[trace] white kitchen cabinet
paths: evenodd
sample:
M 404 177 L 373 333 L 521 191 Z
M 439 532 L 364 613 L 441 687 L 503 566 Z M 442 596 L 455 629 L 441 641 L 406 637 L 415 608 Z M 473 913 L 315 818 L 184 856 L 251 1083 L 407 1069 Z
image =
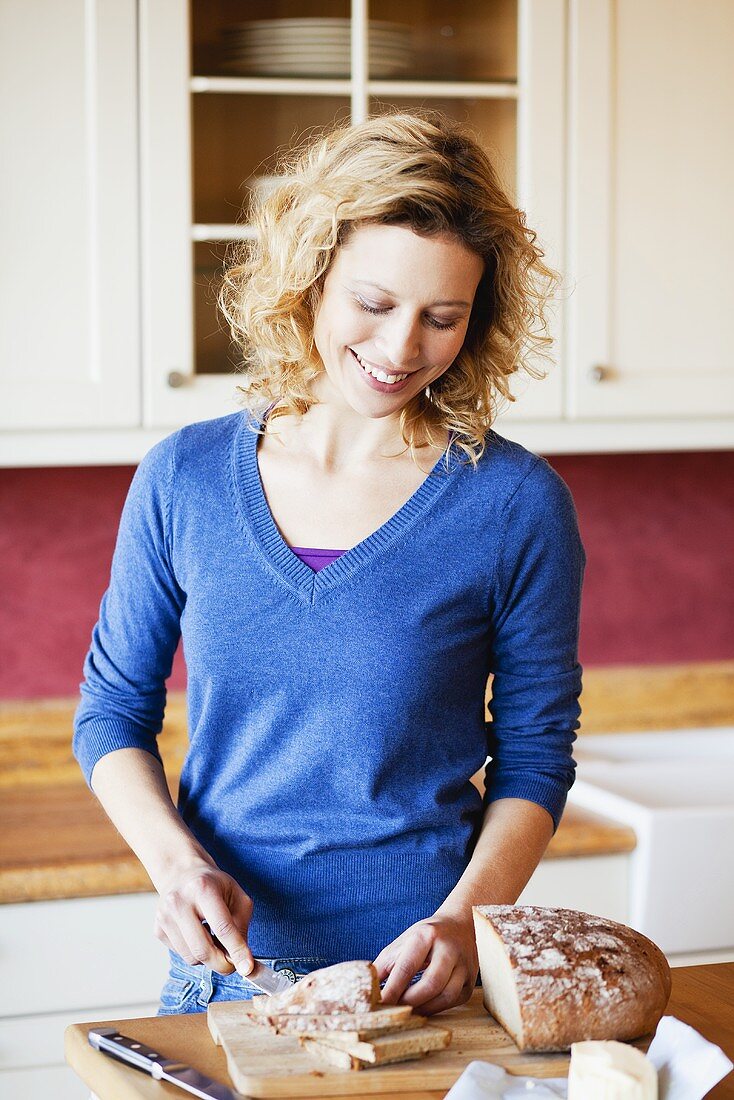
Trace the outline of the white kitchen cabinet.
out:
M 0 1100 L 89 1100 L 89 1088 L 64 1061 L 64 1031 L 72 1024 L 126 1018 L 133 1019 L 155 1015 L 157 1003 L 144 1002 L 139 1004 L 119 1005 L 103 1005 L 79 1011 L 0 1019 Z
M 67 0 L 62 4 L 41 0 L 3 0 L 0 9 L 0 134 L 5 166 L 0 176 L 0 209 L 2 248 L 2 292 L 0 296 L 0 428 L 7 430 L 3 450 L 4 464 L 21 464 L 24 437 L 12 434 L 55 429 L 132 428 L 141 422 L 138 290 L 136 20 L 136 0 Z M 26 437 L 41 443 L 41 434 Z
M 734 151 L 729 123 L 734 105 L 734 7 L 722 0 L 459 0 L 450 6 L 429 0 L 334 0 L 297 7 L 292 0 L 210 3 L 198 0 L 75 0 L 63 5 L 7 0 L 1 6 L 0 78 L 14 107 L 2 120 L 14 170 L 3 177 L 5 284 L 0 301 L 0 466 L 136 463 L 154 443 L 183 424 L 236 410 L 235 354 L 214 300 L 227 244 L 248 235 L 246 212 L 252 179 L 272 171 L 275 151 L 334 121 L 359 121 L 386 107 L 434 106 L 469 124 L 491 153 L 500 175 L 565 283 L 550 315 L 556 365 L 544 381 L 513 380 L 520 399 L 499 417 L 497 430 L 542 453 L 734 448 L 734 363 L 725 330 L 733 285 L 728 262 L 734 240 L 727 199 L 734 186 Z M 352 42 L 349 71 L 341 77 L 275 77 L 226 73 L 221 48 L 221 28 L 243 20 L 305 15 L 351 18 Z M 368 67 L 366 26 L 371 18 L 411 24 L 416 58 L 407 79 L 373 79 Z
M 629 856 L 625 853 L 595 856 L 548 859 L 541 862 L 518 900 L 518 904 L 574 909 L 624 923 L 629 922 Z
M 571 419 L 626 422 L 648 420 L 658 423 L 681 418 L 698 420 L 701 447 L 710 446 L 706 418 L 711 418 L 714 440 L 724 418 L 734 417 L 734 354 L 729 329 L 734 286 L 731 257 L 734 252 L 734 222 L 730 210 L 734 184 L 734 69 L 734 5 L 726 0 L 570 0 L 569 274 L 576 288 L 568 303 L 567 410 Z M 729 445 L 734 447 L 734 421 L 728 421 Z
M 0 959 L 5 989 L 12 992 L 0 1004 L 0 1097 L 22 1097 L 26 1100 L 47 1100 L 51 1096 L 60 1100 L 86 1100 L 90 1092 L 64 1063 L 63 1042 L 65 1027 L 74 1022 L 132 1018 L 156 1014 L 159 994 L 168 972 L 168 953 L 152 934 L 157 896 L 147 893 L 115 896 L 0 905 Z
M 64 46 L 58 57 L 72 56 L 86 95 L 60 97 L 78 140 L 66 153 L 77 187 L 67 187 L 76 221 L 46 225 L 46 238 L 61 255 L 75 252 L 88 277 L 66 282 L 66 295 L 76 295 L 76 336 L 84 323 L 90 331 L 88 360 L 70 350 L 71 336 L 54 362 L 59 384 L 48 397 L 48 414 L 10 415 L 0 439 L 0 464 L 11 465 L 137 462 L 153 443 L 182 424 L 237 409 L 232 350 L 214 305 L 214 287 L 227 243 L 250 232 L 243 220 L 251 177 L 268 172 L 276 149 L 336 119 L 357 122 L 384 107 L 434 106 L 470 124 L 491 153 L 510 193 L 525 208 L 553 266 L 563 268 L 565 0 L 462 0 L 450 8 L 407 0 L 397 16 L 389 0 L 337 0 L 323 10 L 315 3 L 307 14 L 349 17 L 353 28 L 350 68 L 343 78 L 294 78 L 223 75 L 219 37 L 222 27 L 245 17 L 238 4 L 211 5 L 201 0 L 139 0 L 137 28 L 137 89 L 129 50 L 135 4 L 109 1 L 84 8 L 80 1 L 76 17 L 56 40 Z M 368 19 L 397 19 L 413 28 L 416 62 L 407 79 L 371 79 L 366 48 Z M 129 141 L 136 92 L 139 97 L 139 165 L 131 147 L 118 179 L 89 170 L 97 151 L 89 128 L 104 113 L 128 111 L 120 140 Z M 121 280 L 135 265 L 127 260 L 139 247 L 140 322 L 127 285 L 114 316 L 124 331 L 102 330 L 101 309 L 111 298 L 95 281 L 102 256 L 125 260 L 113 269 Z M 562 386 L 558 370 L 536 392 L 533 384 L 521 402 L 521 418 L 557 419 L 561 416 Z M 94 219 L 111 206 L 121 209 L 120 248 L 93 251 L 84 216 L 98 234 L 115 229 Z M 18 14 L 13 29 L 18 66 L 34 67 L 29 28 Z M 303 15 L 287 0 L 273 3 L 248 3 L 247 19 Z M 131 25 L 97 50 L 90 24 L 111 25 L 129 15 Z M 81 402 L 68 380 L 88 366 L 85 384 L 100 400 Z M 16 410 L 31 397 L 26 355 L 19 354 L 14 369 L 27 389 L 26 401 L 6 401 Z M 139 221 L 134 196 L 120 199 L 139 169 Z M 556 309 L 551 320 L 559 354 L 562 346 L 561 313 Z M 99 397 L 109 376 L 118 388 L 114 401 Z M 21 162 L 17 187 L 32 175 L 32 166 Z M 104 343 L 106 359 L 92 354 L 95 339 Z M 47 134 L 39 117 L 36 142 L 42 144 Z M 33 3 L 25 19 L 39 19 Z M 99 85 L 106 72 L 117 83 Z

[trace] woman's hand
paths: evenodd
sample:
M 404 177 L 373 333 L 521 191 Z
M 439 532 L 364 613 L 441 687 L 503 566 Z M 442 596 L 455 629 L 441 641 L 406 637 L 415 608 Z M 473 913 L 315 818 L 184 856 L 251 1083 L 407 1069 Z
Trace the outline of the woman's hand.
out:
M 457 916 L 441 916 L 437 914 L 414 924 L 383 949 L 374 961 L 380 981 L 387 978 L 382 994 L 383 1004 L 410 1004 L 420 1015 L 431 1015 L 466 1002 L 475 988 L 479 967 L 472 916 L 467 919 Z M 408 983 L 421 968 L 425 972 L 413 986 Z
M 222 974 L 237 972 L 245 977 L 253 969 L 254 960 L 247 943 L 247 933 L 253 909 L 252 900 L 230 876 L 213 865 L 202 861 L 173 873 L 159 892 L 160 899 L 155 918 L 154 933 L 167 947 L 173 949 L 190 965 L 202 964 Z M 204 920 L 208 924 L 209 932 L 203 925 Z

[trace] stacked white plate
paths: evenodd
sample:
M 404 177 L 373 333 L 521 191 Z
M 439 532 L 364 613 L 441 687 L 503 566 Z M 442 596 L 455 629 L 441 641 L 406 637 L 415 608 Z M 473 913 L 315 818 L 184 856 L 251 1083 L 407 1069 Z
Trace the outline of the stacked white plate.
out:
M 266 76 L 348 77 L 350 73 L 350 20 L 338 18 L 286 19 L 257 20 L 221 28 L 222 68 L 231 74 Z M 403 74 L 410 69 L 413 56 L 410 26 L 381 21 L 369 21 L 369 74 L 374 78 L 386 78 Z

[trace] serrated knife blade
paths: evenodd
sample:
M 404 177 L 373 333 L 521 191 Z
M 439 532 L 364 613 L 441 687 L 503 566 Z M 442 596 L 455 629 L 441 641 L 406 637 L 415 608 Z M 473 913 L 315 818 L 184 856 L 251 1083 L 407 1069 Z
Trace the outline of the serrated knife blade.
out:
M 243 1100 L 242 1095 L 228 1086 L 216 1081 L 186 1064 L 166 1057 L 157 1050 L 124 1035 L 112 1028 L 93 1028 L 88 1033 L 88 1041 L 93 1048 L 150 1075 L 157 1080 L 166 1080 L 193 1095 L 208 1100 Z

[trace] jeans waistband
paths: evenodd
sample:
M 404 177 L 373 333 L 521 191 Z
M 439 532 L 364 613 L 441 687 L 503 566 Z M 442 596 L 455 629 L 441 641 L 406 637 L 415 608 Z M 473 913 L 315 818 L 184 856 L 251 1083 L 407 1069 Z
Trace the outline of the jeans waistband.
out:
M 277 971 L 290 971 L 295 980 L 313 971 L 333 964 L 336 960 L 329 960 L 318 957 L 290 957 L 266 958 L 257 956 L 257 960 Z M 192 965 L 185 962 L 176 952 L 169 950 L 170 964 L 170 974 L 174 976 L 200 981 L 203 975 L 210 969 L 202 965 Z M 211 970 L 212 979 L 217 986 L 239 988 L 250 985 L 245 977 L 236 972 L 226 975 Z

